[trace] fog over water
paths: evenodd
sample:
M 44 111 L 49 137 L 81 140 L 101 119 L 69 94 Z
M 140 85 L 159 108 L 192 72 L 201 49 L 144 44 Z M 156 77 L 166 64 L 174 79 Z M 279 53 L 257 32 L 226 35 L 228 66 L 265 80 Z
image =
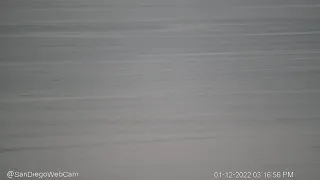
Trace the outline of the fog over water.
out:
M 320 163 L 320 2 L 313 0 L 270 0 L 266 1 L 248 0 L 72 0 L 1 0 L 0 5 L 0 179 L 8 179 L 7 172 L 11 170 L 18 172 L 47 172 L 51 171 L 77 172 L 80 176 L 66 179 L 89 180 L 195 180 L 240 179 L 235 176 L 215 178 L 214 172 L 260 172 L 262 177 L 250 179 L 278 179 L 265 177 L 264 172 L 281 172 L 280 180 L 319 180 Z M 293 172 L 295 177 L 288 177 L 282 172 Z

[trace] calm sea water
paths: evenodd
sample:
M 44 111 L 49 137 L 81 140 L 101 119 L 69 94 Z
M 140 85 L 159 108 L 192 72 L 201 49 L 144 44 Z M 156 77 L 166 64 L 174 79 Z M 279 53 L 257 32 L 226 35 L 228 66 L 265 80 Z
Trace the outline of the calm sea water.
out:
M 78 179 L 138 180 L 157 179 L 177 180 L 214 179 L 214 172 L 281 172 L 282 179 L 309 180 L 319 179 L 318 171 L 320 167 L 320 110 L 320 59 L 320 4 L 316 1 L 294 1 L 290 0 L 258 2 L 251 0 L 184 0 L 165 1 L 147 0 L 87 1 L 81 0 L 67 1 L 5 0 L 0 3 L 0 169 L 0 179 L 5 179 L 9 170 L 21 172 L 39 172 L 58 171 L 79 173 Z M 294 177 L 284 177 L 283 172 L 294 172 Z

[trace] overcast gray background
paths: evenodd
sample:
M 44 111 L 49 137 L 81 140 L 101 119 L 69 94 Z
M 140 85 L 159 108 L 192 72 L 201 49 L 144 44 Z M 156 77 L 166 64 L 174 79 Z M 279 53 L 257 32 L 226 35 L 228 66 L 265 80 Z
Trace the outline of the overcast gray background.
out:
M 287 171 L 295 173 L 294 180 L 318 180 L 320 176 L 320 58 L 320 2 L 315 0 L 149 0 L 0 0 L 0 179 L 7 179 L 6 172 L 13 169 L 22 172 L 65 171 L 78 172 L 80 180 L 212 180 L 214 172 L 236 171 L 255 172 L 280 172 Z

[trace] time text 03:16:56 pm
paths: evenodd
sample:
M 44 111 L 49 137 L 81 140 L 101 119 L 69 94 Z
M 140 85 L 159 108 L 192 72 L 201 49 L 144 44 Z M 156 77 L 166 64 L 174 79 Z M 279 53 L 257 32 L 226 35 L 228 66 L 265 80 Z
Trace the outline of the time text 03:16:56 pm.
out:
M 229 171 L 231 172 L 214 172 L 213 177 L 216 179 L 270 179 L 289 178 L 293 178 L 295 177 L 295 173 L 293 172 L 284 171 L 280 172 L 281 171 L 275 172 L 264 172 L 260 171 L 254 172 L 233 172 Z

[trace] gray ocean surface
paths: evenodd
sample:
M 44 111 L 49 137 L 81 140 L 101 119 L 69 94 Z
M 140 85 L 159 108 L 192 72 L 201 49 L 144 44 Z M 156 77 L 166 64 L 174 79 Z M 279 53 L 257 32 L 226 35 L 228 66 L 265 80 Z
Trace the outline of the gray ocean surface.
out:
M 18 172 L 77 172 L 79 177 L 54 179 L 101 180 L 193 180 L 246 179 L 242 177 L 214 177 L 215 172 L 260 172 L 262 176 L 249 179 L 297 180 L 319 180 L 320 160 L 320 1 L 314 0 L 148 0 L 1 0 L 0 5 L 0 180 L 8 179 L 7 172 L 11 170 Z M 281 178 L 265 177 L 264 172 L 281 172 Z M 293 172 L 293 177 L 287 176 L 285 172 Z

